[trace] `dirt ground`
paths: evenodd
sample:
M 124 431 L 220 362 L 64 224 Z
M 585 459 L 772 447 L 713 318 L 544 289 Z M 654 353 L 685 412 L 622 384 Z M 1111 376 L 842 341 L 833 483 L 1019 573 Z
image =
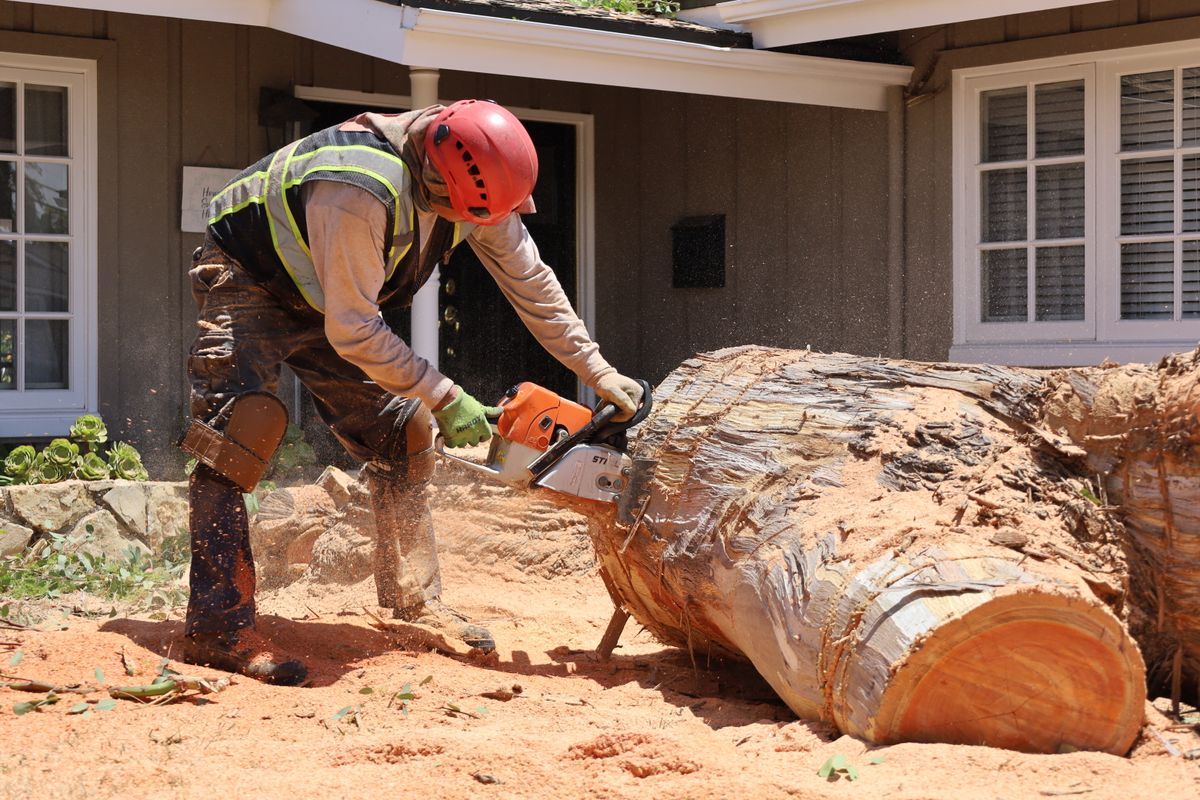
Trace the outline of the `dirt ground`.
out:
M 603 664 L 592 655 L 613 608 L 599 578 L 580 554 L 586 545 L 576 524 L 549 525 L 544 507 L 533 530 L 512 523 L 530 508 L 515 507 L 506 523 L 463 506 L 467 493 L 442 487 L 437 520 L 442 534 L 445 599 L 492 629 L 500 649 L 492 656 L 471 655 L 409 625 L 382 630 L 372 615 L 373 582 L 348 586 L 294 585 L 260 598 L 263 627 L 308 661 L 312 684 L 301 688 L 270 687 L 244 678 L 203 702 L 148 706 L 125 700 L 87 717 L 66 714 L 76 697 L 18 717 L 12 706 L 39 696 L 0 688 L 0 798 L 182 798 L 425 797 L 768 798 L 998 798 L 1081 797 L 1087 800 L 1200 797 L 1200 762 L 1171 754 L 1200 748 L 1200 738 L 1188 730 L 1171 730 L 1169 721 L 1148 704 L 1148 724 L 1129 759 L 1084 752 L 1039 757 L 983 747 L 916 744 L 871 748 L 820 723 L 798 721 L 756 676 L 732 664 L 692 664 L 687 653 L 658 645 L 631 622 L 612 661 Z M 107 685 L 150 682 L 182 630 L 178 612 L 166 620 L 118 616 L 100 620 L 56 614 L 29 630 L 0 630 L 0 672 L 60 684 L 94 682 L 99 667 Z M 838 755 L 858 771 L 858 780 L 818 777 L 820 766 Z M 536 540 L 538 569 L 511 553 L 518 536 Z M 181 672 L 217 678 L 219 673 L 172 663 Z M 121 651 L 136 664 L 138 675 L 126 676 Z M 15 667 L 7 666 L 17 649 L 24 656 Z

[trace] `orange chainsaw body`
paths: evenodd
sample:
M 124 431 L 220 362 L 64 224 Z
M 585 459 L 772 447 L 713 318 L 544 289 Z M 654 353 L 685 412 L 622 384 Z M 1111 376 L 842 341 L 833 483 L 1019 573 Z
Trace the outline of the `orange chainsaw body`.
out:
M 526 446 L 538 451 L 545 451 L 562 431 L 567 435 L 573 434 L 592 420 L 593 412 L 583 405 L 564 399 L 552 391 L 531 382 L 523 382 L 512 388 L 500 402 L 502 412 L 497 425 L 499 435 L 512 443 Z

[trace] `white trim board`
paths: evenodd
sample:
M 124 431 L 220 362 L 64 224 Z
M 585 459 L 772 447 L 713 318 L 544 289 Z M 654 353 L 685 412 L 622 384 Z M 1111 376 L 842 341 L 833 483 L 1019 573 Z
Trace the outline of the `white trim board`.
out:
M 908 84 L 913 68 L 735 48 L 728 48 L 568 26 L 392 5 L 373 0 L 175 0 L 32 0 L 35 4 L 52 5 L 263 26 L 400 64 L 592 84 L 880 111 L 887 110 L 887 87 Z
M 730 23 L 738 23 L 753 34 L 756 47 L 765 48 L 815 42 L 874 33 L 903 30 L 1094 3 L 1103 0 L 993 0 L 987 3 L 968 0 L 729 0 L 715 5 L 722 19 Z

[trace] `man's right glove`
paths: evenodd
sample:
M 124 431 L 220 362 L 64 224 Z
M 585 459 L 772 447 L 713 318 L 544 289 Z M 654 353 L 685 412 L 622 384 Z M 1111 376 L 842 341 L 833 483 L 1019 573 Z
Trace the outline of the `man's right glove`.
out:
M 432 412 L 438 424 L 439 430 L 447 446 L 452 448 L 469 446 L 488 440 L 492 433 L 488 417 L 496 418 L 500 413 L 500 409 L 483 405 L 459 386 L 455 386 L 456 397 L 441 408 Z
M 632 419 L 642 401 L 643 390 L 641 385 L 636 381 L 618 373 L 611 373 L 602 377 L 596 382 L 594 389 L 597 395 L 618 407 L 619 413 L 612 417 L 614 421 L 621 422 Z

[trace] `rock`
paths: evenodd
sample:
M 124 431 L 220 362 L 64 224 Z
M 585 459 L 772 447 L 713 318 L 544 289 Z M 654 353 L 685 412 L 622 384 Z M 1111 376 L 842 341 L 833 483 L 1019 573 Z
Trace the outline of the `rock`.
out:
M 342 509 L 351 501 L 351 488 L 356 479 L 340 469 L 332 465 L 327 467 L 315 484 L 326 491 L 338 510 Z
M 138 551 L 147 556 L 151 551 L 145 544 L 127 531 L 108 509 L 98 509 L 79 520 L 67 535 L 72 542 L 80 542 L 79 550 L 94 556 L 102 555 L 111 561 L 127 561 L 131 549 Z
M 375 525 L 366 490 L 360 483 L 351 484 L 350 501 L 338 516 L 334 525 L 315 540 L 306 576 L 318 582 L 329 583 L 354 583 L 373 575 L 375 545 L 374 540 Z
M 81 481 L 73 480 L 54 484 L 12 486 L 8 489 L 10 501 L 16 516 L 28 526 L 39 532 L 58 532 L 95 510 L 95 504 Z
M 314 542 L 332 526 L 337 513 L 329 494 L 319 486 L 300 486 L 281 489 L 270 493 L 260 501 L 259 511 L 250 521 L 250 538 L 261 585 L 265 588 L 273 588 L 290 582 L 310 561 Z M 301 569 L 295 570 L 290 568 L 298 563 Z
M 180 482 L 146 482 L 134 485 L 146 487 L 146 541 L 155 552 L 160 552 L 164 541 L 187 533 L 189 525 L 189 513 L 187 484 Z
M 14 521 L 6 519 L 0 519 L 0 557 L 20 554 L 27 548 L 34 534 L 33 530 Z
M 126 526 L 141 539 L 148 541 L 146 500 L 148 496 L 143 486 L 134 482 L 103 482 L 112 485 L 101 497 L 102 503 Z

